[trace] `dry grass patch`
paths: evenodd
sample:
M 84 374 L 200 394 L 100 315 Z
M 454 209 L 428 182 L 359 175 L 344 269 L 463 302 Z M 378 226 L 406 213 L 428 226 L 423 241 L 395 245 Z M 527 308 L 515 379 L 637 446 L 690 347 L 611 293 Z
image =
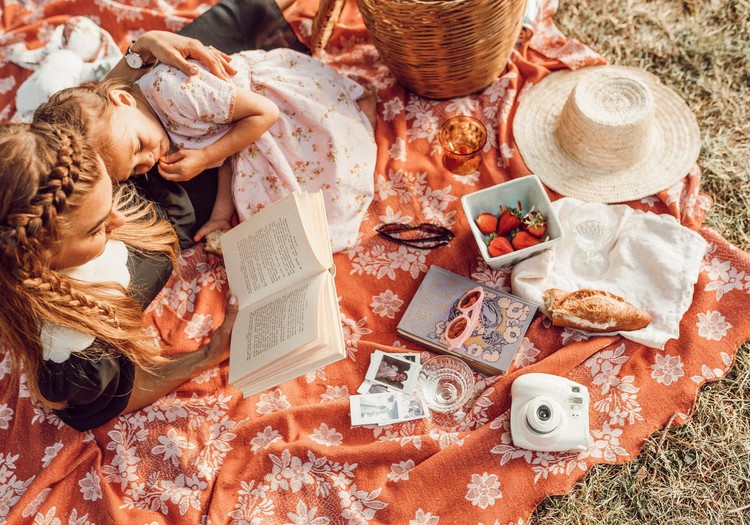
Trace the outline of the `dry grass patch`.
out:
M 657 75 L 685 99 L 698 119 L 702 135 L 702 148 L 699 163 L 703 171 L 702 188 L 715 200 L 706 222 L 718 229 L 727 240 L 750 252 L 750 2 L 746 0 L 657 0 L 562 0 L 556 22 L 565 35 L 577 38 L 605 56 L 610 63 L 640 67 Z M 726 379 L 703 387 L 699 394 L 693 418 L 685 425 L 653 434 L 635 460 L 622 466 L 598 465 L 566 496 L 547 498 L 534 513 L 531 523 L 546 524 L 710 524 L 750 524 L 750 346 L 747 342 L 738 352 L 736 364 Z

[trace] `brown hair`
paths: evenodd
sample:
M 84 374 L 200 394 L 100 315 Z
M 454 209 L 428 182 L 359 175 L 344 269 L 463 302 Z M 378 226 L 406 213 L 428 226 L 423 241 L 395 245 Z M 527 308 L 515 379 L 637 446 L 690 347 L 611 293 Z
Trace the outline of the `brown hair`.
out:
M 99 82 L 89 82 L 59 91 L 52 95 L 49 100 L 36 109 L 33 118 L 34 122 L 45 122 L 55 126 L 60 125 L 65 126 L 79 132 L 100 155 L 109 169 L 112 165 L 110 152 L 115 145 L 111 136 L 111 125 L 113 104 L 110 99 L 110 93 L 114 90 L 118 89 L 131 92 L 133 84 L 116 79 L 112 79 Z
M 124 355 L 138 366 L 145 368 L 164 361 L 144 329 L 143 317 L 138 303 L 120 286 L 113 283 L 87 283 L 75 280 L 51 268 L 50 263 L 64 230 L 68 227 L 71 212 L 86 204 L 85 196 L 104 174 L 98 157 L 75 130 L 38 123 L 32 125 L 8 124 L 0 127 L 0 285 L 4 296 L 0 304 L 0 336 L 14 364 L 13 372 L 26 371 L 30 392 L 54 408 L 64 406 L 42 399 L 36 378 L 44 360 L 40 334 L 42 322 L 65 326 L 96 336 L 108 352 Z M 168 254 L 176 266 L 177 238 L 168 222 L 156 220 L 152 205 L 146 202 L 136 203 L 119 190 L 115 198 L 115 208 L 124 213 L 129 221 L 111 235 L 137 248 L 151 252 Z M 102 355 L 103 350 L 86 349 L 82 354 L 92 359 Z M 113 287 L 122 293 L 112 294 Z

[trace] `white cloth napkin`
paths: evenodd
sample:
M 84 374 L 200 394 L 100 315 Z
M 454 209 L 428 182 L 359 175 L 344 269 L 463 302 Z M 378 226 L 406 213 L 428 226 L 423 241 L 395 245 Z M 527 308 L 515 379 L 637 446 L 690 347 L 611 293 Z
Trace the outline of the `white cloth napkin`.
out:
M 564 237 L 556 246 L 516 264 L 512 271 L 511 281 L 513 294 L 540 305 L 540 311 L 547 315 L 542 293 L 551 287 L 571 292 L 583 288 L 600 289 L 615 294 L 652 315 L 652 322 L 642 330 L 617 332 L 624 337 L 654 348 L 662 348 L 669 339 L 678 337 L 680 320 L 690 305 L 707 243 L 698 233 L 679 224 L 674 217 L 635 210 L 626 205 L 612 205 L 619 218 L 619 229 L 609 249 L 610 267 L 605 274 L 597 278 L 579 275 L 571 267 L 572 258 L 580 256 L 569 227 L 569 216 L 572 210 L 584 202 L 573 198 L 563 198 L 552 203 L 562 225 Z

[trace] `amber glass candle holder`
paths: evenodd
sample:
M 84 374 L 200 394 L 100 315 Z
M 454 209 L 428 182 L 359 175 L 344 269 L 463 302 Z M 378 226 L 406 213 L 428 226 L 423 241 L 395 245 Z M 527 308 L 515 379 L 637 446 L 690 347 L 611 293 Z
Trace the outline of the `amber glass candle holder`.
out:
M 475 118 L 467 116 L 458 116 L 445 121 L 441 126 L 438 137 L 443 150 L 443 164 L 451 173 L 463 175 L 476 171 L 481 162 L 481 152 L 487 142 L 487 131 L 482 122 Z

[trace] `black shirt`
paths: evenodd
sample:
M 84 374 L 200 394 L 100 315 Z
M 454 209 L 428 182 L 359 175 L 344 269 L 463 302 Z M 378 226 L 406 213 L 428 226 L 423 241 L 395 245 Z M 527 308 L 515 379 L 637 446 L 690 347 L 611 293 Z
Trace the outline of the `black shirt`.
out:
M 102 425 L 120 414 L 127 406 L 134 382 L 135 366 L 129 359 L 110 350 L 100 340 L 94 340 L 85 357 L 81 353 L 73 352 L 64 362 L 45 361 L 38 375 L 38 385 L 43 396 L 51 402 L 67 402 L 67 407 L 53 411 L 64 422 L 76 430 L 83 431 Z M 151 256 L 129 251 L 128 266 L 131 276 L 131 292 L 144 309 L 154 299 L 171 275 L 171 263 L 166 256 Z

